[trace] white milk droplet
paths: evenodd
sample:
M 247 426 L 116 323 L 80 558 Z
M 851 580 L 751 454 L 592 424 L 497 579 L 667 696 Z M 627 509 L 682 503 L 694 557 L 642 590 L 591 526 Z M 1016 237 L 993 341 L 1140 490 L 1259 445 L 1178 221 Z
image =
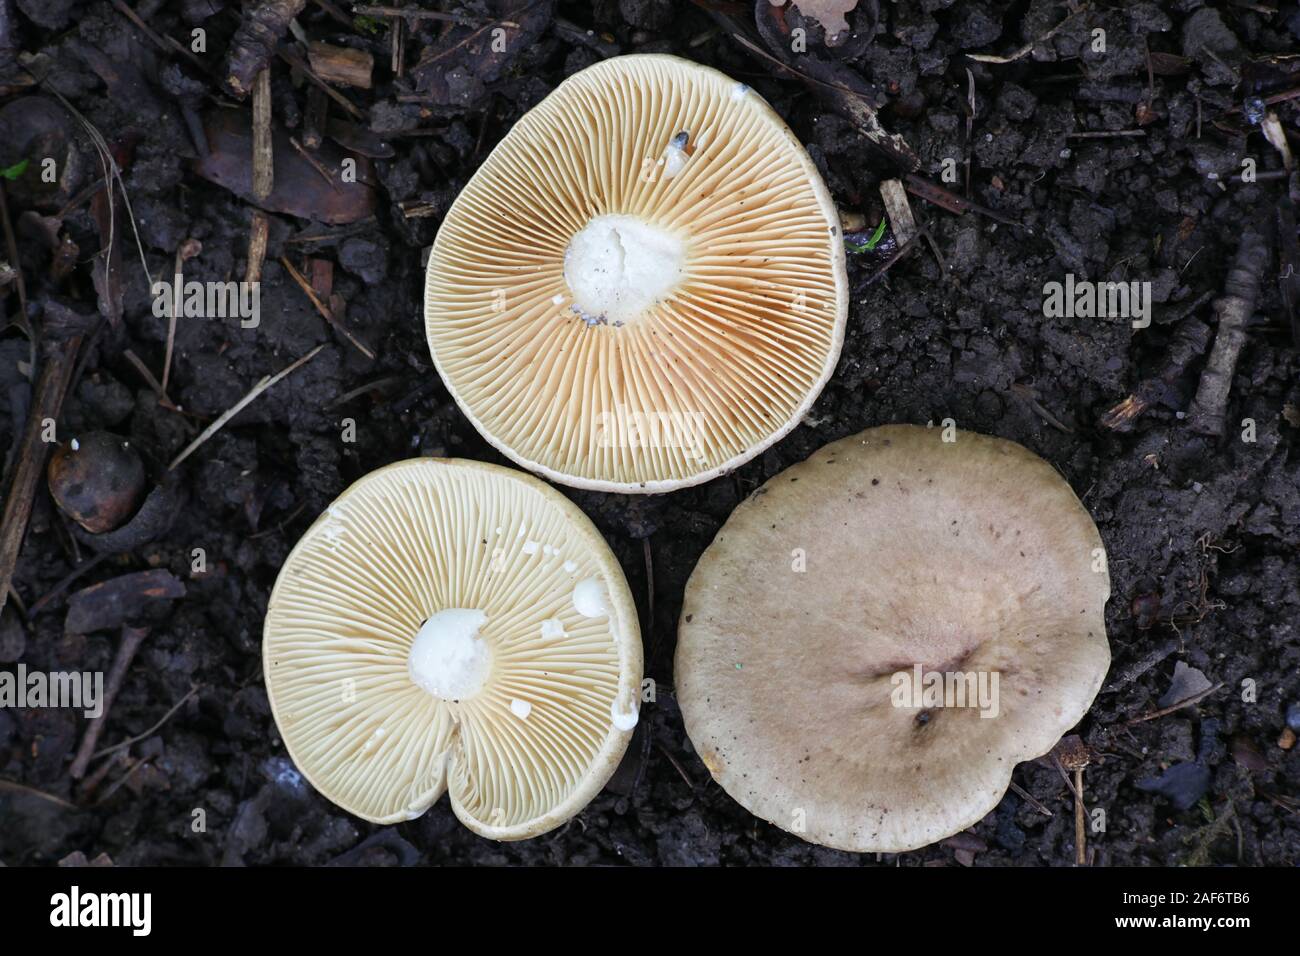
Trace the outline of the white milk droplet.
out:
M 588 578 L 578 583 L 575 587 L 573 594 L 573 603 L 576 610 L 585 617 L 594 618 L 605 616 L 608 614 L 604 586 L 598 578 Z
M 531 712 L 532 706 L 530 702 L 519 699 L 513 699 L 510 705 L 510 708 L 513 714 L 521 719 L 527 719 Z
M 525 555 L 532 555 L 536 553 L 540 547 L 538 542 L 530 540 L 523 545 L 522 550 Z
M 558 619 L 552 618 L 543 621 L 540 629 L 542 638 L 551 639 L 566 636 L 566 632 L 562 622 Z
M 615 728 L 621 731 L 629 731 L 635 728 L 638 722 L 639 716 L 638 710 L 634 707 L 629 711 L 623 711 L 619 708 L 617 700 L 611 706 L 611 717 Z

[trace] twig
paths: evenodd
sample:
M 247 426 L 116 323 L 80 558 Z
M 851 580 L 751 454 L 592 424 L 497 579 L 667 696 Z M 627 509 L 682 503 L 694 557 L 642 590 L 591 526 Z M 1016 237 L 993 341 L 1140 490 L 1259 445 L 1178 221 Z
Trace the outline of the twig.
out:
M 168 471 L 173 470 L 255 399 L 282 379 L 315 357 L 326 346 L 322 343 L 287 367 L 274 375 L 264 377 L 244 396 L 214 421 L 169 464 Z
M 373 391 L 379 391 L 391 385 L 400 383 L 404 380 L 402 376 L 387 376 L 354 388 L 331 400 L 325 407 L 331 409 L 342 405 L 360 396 Z
M 151 736 L 159 729 L 187 702 L 200 690 L 202 685 L 195 685 L 153 725 L 141 733 L 119 743 L 98 751 L 93 755 L 92 759 L 99 759 L 129 747 Z
M 328 84 L 318 76 L 304 60 L 286 47 L 282 47 L 277 50 L 277 55 L 290 66 L 297 70 L 310 82 L 320 88 L 323 92 L 346 110 L 354 119 L 361 120 L 365 119 L 365 114 L 340 92 Z
M 34 603 L 28 611 L 28 616 L 33 617 L 45 609 L 50 603 L 61 595 L 73 582 L 105 560 L 113 556 L 111 552 L 106 551 L 99 553 L 77 566 Z
M 484 23 L 482 19 L 420 9 L 415 7 L 401 8 L 389 6 L 365 5 L 353 6 L 354 13 L 365 16 L 396 18 L 415 20 L 427 19 L 469 26 L 478 26 Z
M 182 55 L 193 65 L 204 72 L 208 72 L 208 66 L 188 49 L 178 44 L 169 37 L 165 38 L 152 29 L 148 24 L 139 17 L 137 13 L 122 0 L 109 0 L 120 13 L 126 17 L 157 46 L 165 52 L 176 52 Z
M 922 233 L 918 232 L 896 250 L 863 285 L 864 288 L 873 284 L 885 275 L 889 270 L 895 264 L 913 248 L 917 245 Z
M 121 631 L 121 638 L 105 683 L 100 715 L 90 719 L 74 759 L 69 769 L 70 776 L 75 780 L 83 777 L 108 719 L 109 712 L 122 686 L 126 673 L 142 642 L 149 634 L 149 629 L 124 626 Z
M 160 404 L 174 411 L 179 411 L 179 407 L 175 405 L 163 390 L 161 384 L 140 358 L 130 349 L 124 349 L 123 356 L 132 364 L 158 396 Z
M 43 440 L 45 419 L 57 420 L 76 365 L 76 359 L 83 337 L 77 335 L 50 348 L 46 356 L 22 441 L 20 455 L 5 503 L 0 531 L 0 611 L 6 604 L 13 575 L 25 536 L 38 485 L 45 471 L 45 464 L 51 445 Z
M 332 309 L 328 308 L 320 299 L 302 274 L 292 264 L 287 258 L 282 256 L 279 260 L 281 264 L 307 296 L 322 317 L 360 351 L 372 360 L 376 357 L 374 352 L 346 329 L 334 314 Z
M 95 802 L 95 807 L 104 804 L 119 790 L 140 770 L 149 764 L 155 758 L 151 755 L 133 763 L 126 773 L 116 780 L 109 787 Z
M 240 24 L 229 45 L 223 86 L 240 100 L 251 91 L 258 75 L 268 67 L 269 61 L 280 40 L 288 29 L 290 23 L 304 8 L 306 0 L 264 0 L 258 3 L 246 5 Z
M 1076 865 L 1082 866 L 1087 864 L 1086 836 L 1083 769 L 1079 767 L 1074 770 L 1075 792 L 1075 826 L 1076 848 Z
M 181 308 L 183 293 L 183 266 L 186 261 L 197 255 L 201 250 L 201 244 L 193 238 L 186 238 L 176 250 L 171 305 L 165 351 L 163 374 L 159 390 L 161 395 L 166 395 L 172 361 L 177 321 Z
M 249 405 L 262 393 L 291 372 L 295 372 L 316 357 L 324 345 L 318 345 L 287 368 L 283 368 L 274 375 L 265 376 L 250 389 L 245 396 L 221 413 L 220 417 L 200 433 L 198 438 L 186 445 L 184 450 L 174 458 L 167 471 L 173 471 L 201 445 L 224 427 L 227 422 Z
M 1183 319 L 1174 333 L 1169 345 L 1166 360 L 1157 374 L 1143 379 L 1129 396 L 1108 410 L 1100 419 L 1101 426 L 1115 431 L 1124 432 L 1131 430 L 1134 421 L 1149 407 L 1164 396 L 1170 394 L 1173 387 L 1186 371 L 1190 363 L 1204 353 L 1210 337 L 1210 328 L 1198 318 L 1188 317 Z M 1197 301 L 1201 306 L 1212 297 L 1212 293 L 1206 293 Z
M 77 805 L 65 799 L 38 789 L 5 779 L 0 779 L 0 790 L 25 794 L 42 799 L 66 809 L 76 810 L 80 809 Z
M 695 791 L 695 784 L 677 759 L 673 755 L 663 744 L 656 740 L 655 744 L 682 778 L 691 790 Z
M 1199 692 L 1172 704 L 1127 720 L 1124 726 L 1130 726 L 1162 717 L 1173 713 L 1181 709 L 1195 704 L 1224 686 L 1224 682 L 1221 681 Z
M 1081 139 L 1097 139 L 1121 137 L 1146 137 L 1146 130 L 1138 129 L 1132 130 L 1098 131 L 1087 131 L 1071 133 L 1067 134 L 1066 138 Z
M 1228 397 L 1238 358 L 1246 339 L 1246 325 L 1254 310 L 1264 270 L 1269 259 L 1269 250 L 1261 232 L 1248 227 L 1242 236 L 1234 262 L 1225 282 L 1225 295 L 1217 300 L 1214 305 L 1218 320 L 1217 332 L 1189 414 L 1189 426 L 1198 433 L 1221 438 L 1224 431 Z
M 1034 234 L 1033 229 L 995 211 L 949 191 L 915 174 L 908 174 L 905 179 L 907 191 L 921 199 L 930 202 L 958 215 L 963 215 L 967 212 L 976 212 L 1003 224 L 1023 229 L 1030 235 Z
M 1054 816 L 1053 812 L 1028 792 L 1011 780 L 1009 787 L 1039 813 L 1049 818 Z
M 336 193 L 341 191 L 341 187 L 325 167 L 294 137 L 290 137 L 290 143 L 294 148 L 315 170 L 330 187 Z
M 274 168 L 273 141 L 271 129 L 272 109 L 270 71 L 269 67 L 258 73 L 253 82 L 252 113 L 252 191 L 259 203 L 265 201 L 274 188 Z
M 260 282 L 262 270 L 269 238 L 269 217 L 260 210 L 253 210 L 251 218 L 245 281 L 251 284 Z

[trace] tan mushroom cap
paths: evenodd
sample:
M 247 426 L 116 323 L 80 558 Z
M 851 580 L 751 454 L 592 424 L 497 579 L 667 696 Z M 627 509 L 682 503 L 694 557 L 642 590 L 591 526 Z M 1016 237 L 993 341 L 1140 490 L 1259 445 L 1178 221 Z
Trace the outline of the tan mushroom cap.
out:
M 1102 616 L 1110 585 L 1100 535 L 1071 488 L 1048 463 L 1015 443 L 964 431 L 946 443 L 941 429 L 886 425 L 833 443 L 771 479 L 736 509 L 700 560 L 685 590 L 674 678 L 688 734 L 715 779 L 750 812 L 812 842 L 853 851 L 899 852 L 924 846 L 974 825 L 998 804 L 1018 762 L 1044 755 L 1086 713 L 1108 670 L 1110 655 Z M 919 664 L 923 673 L 976 675 L 964 708 L 954 694 L 935 707 L 905 696 Z
M 264 624 L 264 668 L 272 710 L 286 746 L 299 769 L 321 793 L 350 813 L 388 824 L 418 817 L 448 790 L 455 814 L 477 834 L 504 841 L 534 836 L 567 821 L 596 795 L 618 765 L 636 721 L 642 666 L 638 619 L 624 576 L 603 538 L 578 508 L 547 484 L 517 471 L 473 461 L 418 459 L 391 464 L 358 480 L 315 522 L 287 558 L 272 594 Z
M 605 60 L 570 77 L 513 127 L 462 191 L 442 223 L 428 261 L 425 302 L 427 336 L 433 360 L 453 397 L 486 439 L 512 460 L 555 481 L 583 488 L 625 492 L 660 492 L 709 480 L 750 459 L 794 428 L 833 372 L 841 348 L 849 295 L 836 207 L 810 158 L 777 114 L 754 91 L 713 69 L 667 55 L 628 55 Z

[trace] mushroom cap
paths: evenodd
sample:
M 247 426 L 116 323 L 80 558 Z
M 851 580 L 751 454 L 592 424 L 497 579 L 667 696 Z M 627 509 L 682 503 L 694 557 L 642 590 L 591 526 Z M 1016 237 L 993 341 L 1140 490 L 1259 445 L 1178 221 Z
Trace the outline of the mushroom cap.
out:
M 732 797 L 754 814 L 815 843 L 851 851 L 900 852 L 926 845 L 972 826 L 997 805 L 1018 762 L 1043 755 L 1086 713 L 1107 672 L 1110 657 L 1102 613 L 1110 589 L 1100 535 L 1069 486 L 1048 463 L 1014 442 L 967 432 L 946 443 L 939 429 L 885 425 L 833 443 L 768 481 L 736 509 L 701 558 L 685 589 L 674 679 L 688 734 L 712 775 Z M 909 706 L 897 674 L 912 676 L 921 671 L 984 676 L 989 706 Z
M 844 253 L 835 204 L 805 149 L 766 102 L 744 85 L 711 68 L 669 55 L 611 57 L 570 77 L 514 125 L 462 191 L 446 215 L 429 256 L 425 296 L 426 331 L 433 361 L 452 396 L 486 439 L 513 461 L 559 483 L 603 491 L 663 492 L 709 480 L 752 458 L 794 428 L 831 376 L 841 350 L 848 300 Z M 605 311 L 594 308 L 605 286 L 618 288 Z
M 383 824 L 417 818 L 448 790 L 455 814 L 475 833 L 501 841 L 531 837 L 560 825 L 586 806 L 614 772 L 632 734 L 640 691 L 642 656 L 636 611 L 622 571 L 605 541 L 579 509 L 551 486 L 514 470 L 473 461 L 422 458 L 395 463 L 365 476 L 348 488 L 307 531 L 284 563 L 270 599 L 264 630 L 264 670 L 272 711 L 292 760 L 319 792 L 354 815 Z M 455 669 L 454 653 L 421 658 L 411 652 L 442 621 L 440 636 L 478 655 L 479 673 Z M 457 679 L 482 685 L 463 699 L 443 699 L 416 679 L 449 667 Z

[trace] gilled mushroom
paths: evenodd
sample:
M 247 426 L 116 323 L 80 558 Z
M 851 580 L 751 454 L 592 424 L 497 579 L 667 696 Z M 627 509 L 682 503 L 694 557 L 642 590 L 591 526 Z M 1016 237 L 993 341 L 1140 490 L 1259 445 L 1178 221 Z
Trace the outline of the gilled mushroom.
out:
M 601 535 L 575 505 L 544 483 L 520 472 L 472 461 L 421 459 L 399 462 L 367 475 L 345 491 L 311 527 L 286 560 L 271 596 L 265 622 L 264 667 L 272 710 L 287 748 L 302 773 L 329 799 L 359 817 L 383 823 L 413 819 L 448 791 L 455 814 L 474 832 L 502 841 L 531 837 L 561 824 L 585 807 L 614 771 L 636 724 L 642 661 L 637 615 L 622 572 Z
M 837 363 L 849 295 L 836 207 L 808 154 L 773 110 L 754 91 L 713 69 L 667 55 L 630 55 L 605 60 L 569 78 L 513 127 L 466 186 L 445 217 L 429 257 L 425 297 L 426 332 L 434 363 L 462 410 L 493 445 L 519 464 L 566 485 L 622 492 L 658 492 L 706 481 L 748 460 L 791 430 L 814 401 Z
M 1096 527 L 1066 482 L 1046 462 L 1013 442 L 970 433 L 906 426 L 885 426 L 832 443 L 769 481 L 734 512 L 700 560 L 686 588 L 676 656 L 675 683 L 688 734 L 713 777 L 749 811 L 812 842 L 853 851 L 898 852 L 926 845 L 974 825 L 1000 802 L 1016 763 L 1043 755 L 1086 713 L 1110 665 L 1102 610 L 1110 592 L 1104 552 Z

